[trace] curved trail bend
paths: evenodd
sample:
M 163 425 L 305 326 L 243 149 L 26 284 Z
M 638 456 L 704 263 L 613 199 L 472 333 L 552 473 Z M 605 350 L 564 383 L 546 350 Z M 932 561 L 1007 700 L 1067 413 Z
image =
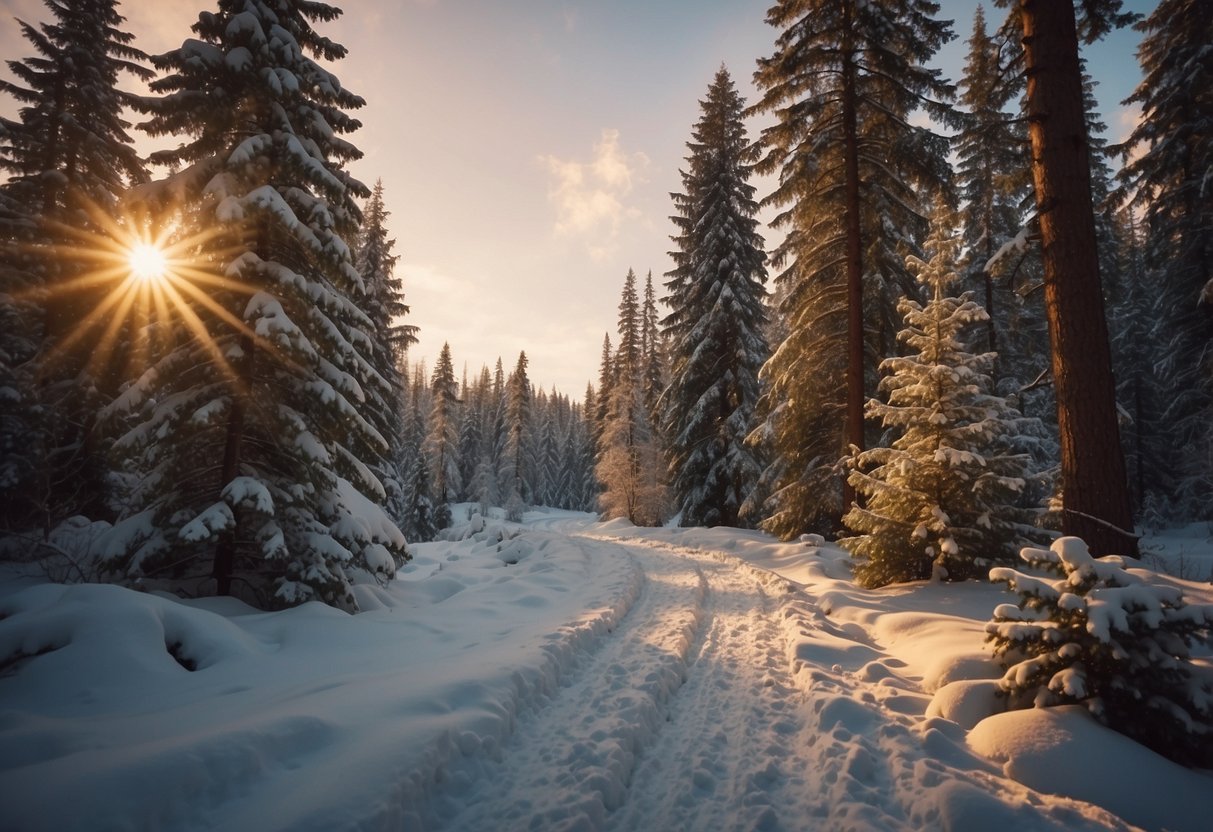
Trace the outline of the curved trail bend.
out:
M 528 830 L 643 832 L 648 830 L 981 829 L 1013 825 L 1031 829 L 1124 828 L 1110 815 L 1058 798 L 1042 799 L 966 751 L 959 727 L 921 717 L 928 698 L 896 676 L 897 662 L 837 627 L 787 581 L 725 554 L 673 547 L 652 541 L 597 538 L 578 533 L 586 524 L 568 520 L 542 523 L 546 531 L 564 533 L 592 559 L 628 559 L 643 573 L 643 589 L 617 626 L 576 663 L 549 699 L 519 717 L 514 733 L 491 758 L 467 760 L 453 770 L 424 813 L 424 828 L 465 832 Z M 839 666 L 833 656 L 863 655 L 865 668 Z M 803 649 L 805 637 L 821 637 L 820 648 Z M 874 656 L 888 672 L 871 673 Z

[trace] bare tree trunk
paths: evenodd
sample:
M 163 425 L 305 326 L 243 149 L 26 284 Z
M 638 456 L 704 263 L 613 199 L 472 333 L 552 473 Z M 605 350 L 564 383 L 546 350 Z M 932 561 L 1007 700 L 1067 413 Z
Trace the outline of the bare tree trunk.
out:
M 848 319 L 847 416 L 847 442 L 862 451 L 865 447 L 864 428 L 864 330 L 862 250 L 860 214 L 860 192 L 857 127 L 857 99 L 854 54 L 848 46 L 844 46 L 842 73 L 842 115 L 844 140 L 845 192 L 845 247 Z M 857 498 L 854 488 L 843 478 L 843 512 L 847 511 Z
M 1115 406 L 1115 391 L 1099 273 L 1075 16 L 1072 0 L 1022 0 L 1020 11 L 1023 25 L 1033 176 L 1042 237 L 1046 311 L 1052 346 L 1052 362 L 1060 435 L 1063 488 L 1063 532 L 1084 538 L 1094 553 L 1136 555 L 1137 549 Z

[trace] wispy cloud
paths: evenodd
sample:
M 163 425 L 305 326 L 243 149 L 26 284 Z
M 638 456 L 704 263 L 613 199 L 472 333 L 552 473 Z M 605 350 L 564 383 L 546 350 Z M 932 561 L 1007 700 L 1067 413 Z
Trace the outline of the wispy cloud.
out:
M 609 256 L 615 248 L 621 225 L 625 219 L 638 217 L 641 212 L 625 203 L 635 183 L 642 181 L 650 160 L 642 152 L 628 153 L 621 148 L 619 130 L 604 129 L 589 161 L 565 160 L 550 155 L 539 157 L 549 172 L 548 200 L 556 209 L 555 231 L 558 235 L 582 237 L 592 258 L 600 261 Z
M 1131 105 L 1123 107 L 1118 114 L 1114 142 L 1118 144 L 1125 142 L 1141 122 L 1143 117 L 1140 103 L 1136 103 Z M 1136 161 L 1148 148 L 1138 145 L 1126 162 Z

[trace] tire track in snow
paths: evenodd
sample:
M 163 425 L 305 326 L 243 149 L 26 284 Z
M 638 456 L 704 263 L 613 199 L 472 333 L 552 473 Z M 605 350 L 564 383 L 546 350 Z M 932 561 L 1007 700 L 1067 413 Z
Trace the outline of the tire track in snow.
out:
M 475 771 L 453 771 L 449 784 L 430 804 L 425 827 L 450 830 L 601 829 L 608 813 L 623 805 L 639 753 L 649 746 L 665 724 L 664 706 L 686 680 L 688 658 L 704 620 L 707 583 L 701 566 L 693 560 L 611 542 L 582 538 L 579 542 L 607 556 L 620 550 L 637 561 L 645 573 L 645 584 L 637 601 L 608 638 L 571 674 L 565 686 L 555 692 L 546 706 L 519 719 L 516 734 L 501 747 L 498 761 L 475 766 Z
M 812 796 L 806 789 L 797 752 L 805 726 L 801 712 L 803 695 L 796 690 L 788 673 L 782 632 L 776 617 L 778 602 L 768 591 L 784 591 L 783 581 L 763 581 L 764 576 L 740 567 L 738 562 L 691 550 L 670 550 L 697 562 L 707 577 L 709 620 L 685 684 L 669 705 L 669 725 L 642 761 L 626 804 L 608 818 L 607 830 L 680 829 L 799 829 L 812 808 Z

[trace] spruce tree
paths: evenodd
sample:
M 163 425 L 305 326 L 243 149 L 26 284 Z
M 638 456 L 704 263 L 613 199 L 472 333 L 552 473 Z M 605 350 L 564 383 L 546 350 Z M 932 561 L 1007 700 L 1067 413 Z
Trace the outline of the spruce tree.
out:
M 214 254 L 218 277 L 181 282 L 184 315 L 193 323 L 193 337 L 183 337 L 119 400 L 118 409 L 134 410 L 137 423 L 122 439 L 123 448 L 139 456 L 147 476 L 135 498 L 144 509 L 128 546 L 111 564 L 128 578 L 172 577 L 185 592 L 238 593 L 261 605 L 276 606 L 319 600 L 351 610 L 357 606 L 350 586 L 361 573 L 389 581 L 406 556 L 403 536 L 380 509 L 386 495 L 363 449 L 386 453 L 389 445 L 364 412 L 367 395 L 390 397 L 391 389 L 374 367 L 373 321 L 357 305 L 364 288 L 346 241 L 356 232 L 360 214 L 353 198 L 370 194 L 343 166 L 361 154 L 345 137 L 360 125 L 347 112 L 364 104 L 319 62 L 337 62 L 347 51 L 312 27 L 336 19 L 340 11 L 323 3 L 294 0 L 221 0 L 216 11 L 200 13 L 192 39 L 152 61 L 163 73 L 140 105 L 151 116 L 143 126 L 150 134 L 180 136 L 178 147 L 153 154 L 152 160 L 178 171 L 142 195 L 156 209 L 180 198 L 228 233 L 227 247 Z
M 114 216 L 118 196 L 127 186 L 147 179 L 143 165 L 131 142 L 123 112 L 135 98 L 118 86 L 124 76 L 148 79 L 153 73 L 141 64 L 147 56 L 132 45 L 114 0 L 44 0 L 52 20 L 36 25 L 18 20 L 19 30 L 37 54 L 6 62 L 15 80 L 0 79 L 0 90 L 20 106 L 16 118 L 0 117 L 0 169 L 8 175 L 0 192 L 0 382 L 7 393 L 0 402 L 0 529 L 40 529 L 44 534 L 68 516 L 82 512 L 98 519 L 109 514 L 106 458 L 93 413 L 117 389 L 116 360 L 105 366 L 98 359 L 112 358 L 110 349 L 100 350 L 86 323 L 101 324 L 97 310 L 112 287 L 88 278 L 90 251 L 80 250 L 69 261 L 58 246 L 76 248 L 84 235 L 102 233 L 98 212 Z
M 1018 412 L 991 391 L 990 371 L 996 355 L 968 353 L 964 340 L 970 329 L 988 319 L 970 292 L 955 298 L 947 292 L 959 280 L 955 271 L 960 242 L 952 233 L 950 212 L 940 205 L 933 217 L 933 230 L 925 245 L 930 261 L 908 258 L 930 299 L 925 306 L 907 298 L 901 304 L 906 324 L 899 337 L 909 353 L 884 360 L 882 388 L 888 393 L 888 403 L 870 398 L 867 412 L 896 435 L 890 445 L 856 453 L 851 463 L 850 483 L 865 499 L 843 518 L 855 535 L 840 541 L 859 561 L 854 571 L 860 584 L 870 587 L 933 576 L 959 581 L 981 574 L 993 562 L 1011 560 L 1032 517 L 1020 506 L 1029 476 L 1027 456 L 1010 452 L 1009 441 L 1028 426 Z
M 423 451 L 424 439 L 427 433 L 426 410 L 426 388 L 424 370 L 418 367 L 411 384 L 408 399 L 401 452 L 401 468 L 405 485 L 405 518 L 401 528 L 408 539 L 421 542 L 433 541 L 438 529 L 436 522 L 429 472 L 429 466 Z
M 434 523 L 439 530 L 451 525 L 450 503 L 457 499 L 461 489 L 458 452 L 459 444 L 458 391 L 449 344 L 444 343 L 431 377 L 431 407 L 424 450 L 429 466 L 432 492 L 435 500 Z
M 1199 0 L 1161 0 L 1151 15 L 1137 25 L 1144 34 L 1138 54 L 1145 77 L 1125 103 L 1141 105 L 1142 117 L 1122 148 L 1130 157 L 1120 174 L 1122 198 L 1130 200 L 1145 225 L 1145 263 L 1156 280 L 1148 291 L 1157 297 L 1155 334 L 1160 341 L 1158 373 L 1161 389 L 1158 400 L 1166 405 L 1160 419 L 1171 437 L 1159 465 L 1170 474 L 1157 495 L 1172 520 L 1204 517 L 1213 503 L 1213 201 L 1210 197 L 1210 172 L 1213 168 L 1213 55 L 1213 4 Z
M 1009 263 L 994 257 L 1021 235 L 1031 190 L 1027 132 L 1022 121 L 1009 109 L 1022 90 L 1022 77 L 1011 71 L 1013 26 L 991 36 L 987 31 L 983 8 L 978 5 L 963 74 L 958 84 L 961 129 L 956 138 L 956 180 L 962 203 L 961 219 L 965 252 L 961 265 L 966 279 L 980 290 L 988 317 L 983 338 L 987 351 L 1000 353 L 995 369 L 997 376 L 1010 375 L 1009 387 L 1018 388 L 1035 379 L 1042 366 L 1040 345 L 1045 323 L 1038 293 L 1026 298 L 1014 291 L 1016 272 L 1022 265 L 1020 257 Z
M 644 365 L 641 347 L 642 313 L 638 298 L 634 271 L 629 268 L 621 295 L 618 323 L 619 346 L 615 354 L 610 394 L 595 471 L 603 489 L 599 500 L 604 518 L 624 517 L 636 525 L 658 525 L 665 520 L 666 498 L 661 469 L 660 450 L 652 428 L 644 392 Z
M 595 407 L 592 413 L 594 420 L 594 431 L 593 436 L 596 455 L 601 449 L 601 440 L 609 412 L 611 394 L 616 375 L 614 353 L 609 333 L 604 333 L 599 372 L 599 382 Z
M 788 234 L 772 256 L 787 335 L 762 370 L 767 386 L 759 409 L 766 422 L 754 436 L 771 444 L 772 466 L 764 478 L 771 493 L 764 528 L 786 539 L 810 530 L 831 531 L 850 501 L 837 464 L 848 445 L 865 446 L 863 408 L 868 382 L 875 383 L 876 358 L 893 350 L 897 298 L 915 292 L 903 256 L 926 231 L 916 193 L 945 186 L 948 176 L 945 139 L 909 121 L 911 113 L 921 108 L 937 121 L 951 122 L 951 109 L 941 103 L 952 91 L 925 63 L 950 36 L 949 23 L 933 19 L 939 7 L 928 0 L 871 3 L 860 0 L 781 0 L 768 11 L 767 22 L 780 30 L 774 55 L 760 60 L 755 79 L 763 94 L 753 110 L 776 115 L 776 123 L 762 131 L 757 172 L 778 174 L 780 183 L 764 203 L 781 209 L 774 222 Z
M 1029 575 L 1006 566 L 991 570 L 990 577 L 1020 594 L 1017 604 L 999 604 L 985 630 L 1007 672 L 998 683 L 1011 708 L 1080 704 L 1102 723 L 1184 765 L 1207 767 L 1213 764 L 1213 684 L 1191 660 L 1190 648 L 1207 643 L 1213 623 L 1213 605 L 1186 604 L 1179 586 L 1148 582 L 1126 568 L 1120 556 L 1092 557 L 1081 538 L 1064 537 L 1054 541 L 1049 549 L 1024 548 L 1019 556 L 1032 568 Z
M 661 329 L 651 270 L 646 277 L 642 308 L 642 344 L 643 382 L 645 401 L 650 413 L 651 421 L 656 428 L 661 426 L 660 402 L 666 387 L 666 372 L 667 350 Z
M 745 159 L 748 146 L 743 120 L 744 102 L 723 66 L 711 85 L 688 144 L 687 170 L 682 172 L 684 193 L 674 194 L 676 234 L 675 269 L 667 273 L 670 313 L 662 322 L 671 346 L 671 379 L 664 403 L 671 495 L 683 526 L 747 525 L 754 519 L 743 512 L 763 470 L 753 447 L 746 443 L 759 393 L 758 372 L 770 353 L 765 337 L 765 252 L 755 216 L 758 210 Z
M 532 450 L 533 416 L 531 384 L 527 374 L 528 360 L 524 350 L 519 356 L 515 369 L 509 377 L 506 391 L 505 440 L 503 459 L 503 467 L 506 473 L 505 506 L 507 518 L 514 521 L 520 521 L 526 508 L 534 501 L 533 485 L 535 477 L 533 467 Z
M 371 458 L 382 457 L 375 470 L 383 484 L 395 519 L 399 516 L 405 485 L 398 466 L 402 451 L 404 383 L 400 369 L 406 359 L 408 347 L 417 342 L 415 326 L 400 323 L 400 318 L 408 314 L 409 308 L 403 301 L 403 285 L 394 268 L 400 257 L 392 252 L 396 241 L 389 237 L 386 222 L 389 215 L 384 203 L 382 181 L 378 180 L 364 208 L 353 260 L 363 283 L 363 292 L 359 305 L 370 321 L 372 338 L 370 362 L 383 382 L 365 390 L 368 418 L 387 443 L 386 453 L 369 446 L 361 452 Z

